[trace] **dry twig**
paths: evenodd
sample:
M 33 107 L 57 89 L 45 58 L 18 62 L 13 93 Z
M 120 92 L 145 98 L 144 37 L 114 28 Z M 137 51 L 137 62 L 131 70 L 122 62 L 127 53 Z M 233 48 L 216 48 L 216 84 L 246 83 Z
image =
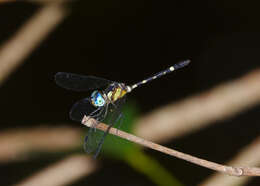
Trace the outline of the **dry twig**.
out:
M 152 142 L 133 135 L 122 131 L 115 128 L 110 128 L 109 133 L 130 141 L 141 145 L 161 152 L 170 155 L 187 161 L 198 165 L 204 167 L 217 171 L 234 176 L 260 176 L 260 168 L 252 167 L 235 167 L 227 166 L 212 162 L 199 158 L 171 149 L 158 144 Z M 85 116 L 82 121 L 82 124 L 86 125 L 87 127 L 91 127 L 93 123 L 97 122 L 93 119 Z M 109 126 L 103 123 L 99 123 L 96 127 L 98 129 L 103 131 L 107 131 L 108 127 Z
M 260 165 L 260 137 L 259 137 L 253 141 L 250 145 L 241 150 L 242 151 L 235 156 L 230 162 L 227 163 L 230 165 L 244 165 L 251 166 Z M 222 174 L 216 173 L 198 185 L 201 186 L 217 186 L 221 185 L 222 186 L 239 185 L 243 185 L 247 182 L 249 181 L 250 177 L 241 177 L 239 178 L 226 176 Z

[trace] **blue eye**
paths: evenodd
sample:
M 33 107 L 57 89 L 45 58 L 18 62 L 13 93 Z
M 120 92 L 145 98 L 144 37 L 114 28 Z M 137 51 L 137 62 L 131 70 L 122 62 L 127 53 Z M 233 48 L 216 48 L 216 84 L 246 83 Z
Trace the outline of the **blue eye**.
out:
M 104 100 L 102 96 L 100 96 L 102 95 L 98 96 L 96 102 L 96 106 L 103 106 L 104 104 Z
M 93 105 L 97 107 L 101 107 L 105 105 L 105 101 L 101 93 L 97 91 L 94 91 L 91 96 L 91 101 Z

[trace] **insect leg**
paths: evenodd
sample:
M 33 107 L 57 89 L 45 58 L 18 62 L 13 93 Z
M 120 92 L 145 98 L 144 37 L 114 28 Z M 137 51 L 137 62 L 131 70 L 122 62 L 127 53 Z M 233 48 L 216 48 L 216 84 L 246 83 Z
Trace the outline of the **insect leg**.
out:
M 118 119 L 117 118 L 117 122 L 120 121 L 118 126 L 117 129 L 120 129 L 122 125 L 123 121 L 122 123 L 124 116 L 125 115 L 121 112 Z
M 119 110 L 118 110 L 119 112 L 114 113 L 115 118 L 117 116 L 118 116 L 115 121 L 116 122 L 111 122 L 111 124 L 109 120 L 109 124 L 108 122 L 109 126 L 107 129 L 99 142 L 98 147 L 94 155 L 94 158 L 96 158 L 99 153 L 100 153 L 102 145 L 104 142 L 105 137 L 108 135 L 109 131 L 111 128 L 112 127 L 122 118 L 122 112 Z M 109 118 L 113 120 L 113 116 L 112 118 Z
M 102 112 L 103 107 L 99 107 L 99 108 L 95 110 L 88 115 L 88 120 L 87 118 L 86 123 L 89 119 L 94 118 L 100 115 Z M 100 112 L 95 115 L 94 114 L 99 111 L 101 110 L 101 112 Z
M 92 132 L 96 131 L 96 128 L 94 128 L 98 125 L 98 121 L 96 120 L 97 121 L 93 124 L 92 125 L 89 129 L 88 134 L 85 136 L 84 143 L 87 143 L 88 139 Z M 90 114 L 89 117 L 95 117 L 99 116 L 104 110 L 104 107 L 99 107 L 99 108 Z M 98 114 L 94 115 L 93 114 L 98 111 L 101 110 Z M 85 144 L 84 147 L 85 149 Z M 91 118 L 87 118 L 89 119 Z M 85 150 L 86 152 L 86 149 Z
M 101 150 L 102 145 L 104 142 L 105 137 L 108 135 L 109 131 L 112 127 L 117 121 L 118 123 L 118 119 L 119 119 L 118 117 L 115 123 L 110 125 L 109 126 L 104 134 L 99 142 L 98 147 L 94 155 L 94 159 L 96 159 L 96 158 L 100 152 Z M 119 117 L 121 117 L 121 113 L 120 116 Z

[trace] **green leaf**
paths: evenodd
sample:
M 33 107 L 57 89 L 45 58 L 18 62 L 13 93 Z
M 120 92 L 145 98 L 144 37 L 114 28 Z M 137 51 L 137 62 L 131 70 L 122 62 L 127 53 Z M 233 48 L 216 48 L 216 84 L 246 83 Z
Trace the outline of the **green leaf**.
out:
M 130 166 L 139 172 L 140 172 L 148 177 L 151 181 L 160 186 L 170 186 L 168 185 L 175 186 L 183 186 L 183 184 L 179 181 L 167 170 L 155 159 L 146 154 L 140 149 L 132 149 L 132 152 L 131 152 L 125 156 L 125 160 L 129 165 Z

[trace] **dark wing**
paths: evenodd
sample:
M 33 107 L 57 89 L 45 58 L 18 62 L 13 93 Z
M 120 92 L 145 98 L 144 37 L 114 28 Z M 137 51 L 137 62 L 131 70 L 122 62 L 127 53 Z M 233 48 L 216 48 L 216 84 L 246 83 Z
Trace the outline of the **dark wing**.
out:
M 88 99 L 90 98 L 85 98 L 81 100 L 80 100 L 73 105 L 70 111 L 70 117 L 72 120 L 81 122 L 84 116 L 84 115 L 89 116 L 94 116 L 95 114 L 99 114 L 100 111 L 102 107 L 97 108 L 92 105 L 90 100 Z M 98 118 L 94 117 L 92 117 L 96 119 Z
M 63 88 L 75 91 L 87 91 L 102 88 L 100 87 L 105 87 L 112 83 L 112 81 L 97 77 L 93 76 L 88 76 L 75 74 L 71 73 L 63 72 L 57 72 L 55 76 L 55 80 L 56 84 Z

